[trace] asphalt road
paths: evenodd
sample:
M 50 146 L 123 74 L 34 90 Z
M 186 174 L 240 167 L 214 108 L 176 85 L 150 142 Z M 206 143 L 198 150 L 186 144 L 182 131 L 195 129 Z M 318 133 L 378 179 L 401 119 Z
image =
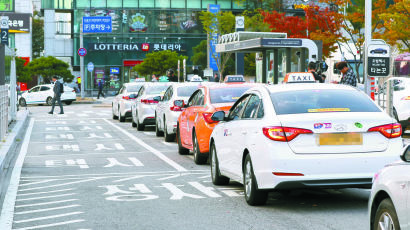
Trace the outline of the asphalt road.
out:
M 271 193 L 267 205 L 260 207 L 249 207 L 244 200 L 242 185 L 233 182 L 227 186 L 214 186 L 211 182 L 209 165 L 198 166 L 194 164 L 192 156 L 178 156 L 176 143 L 165 143 L 162 138 L 155 137 L 154 128 L 148 126 L 143 133 L 135 130 L 129 121 L 122 123 L 112 119 L 111 108 L 92 105 L 65 105 L 65 115 L 48 115 L 49 106 L 30 106 L 31 116 L 31 124 L 28 128 L 29 142 L 25 142 L 27 151 L 22 168 L 15 202 L 14 211 L 10 214 L 13 218 L 12 229 L 138 229 L 236 229 L 367 229 L 367 206 L 369 190 L 353 189 L 329 190 L 301 190 L 286 194 Z

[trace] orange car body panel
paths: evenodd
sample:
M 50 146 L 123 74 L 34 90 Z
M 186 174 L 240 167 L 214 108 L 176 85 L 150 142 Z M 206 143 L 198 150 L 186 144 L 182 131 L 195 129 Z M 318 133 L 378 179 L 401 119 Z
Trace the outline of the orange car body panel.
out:
M 204 97 L 204 106 L 191 106 L 185 109 L 181 114 L 178 119 L 179 131 L 181 139 L 181 145 L 186 148 L 192 151 L 193 149 L 193 134 L 194 129 L 198 140 L 199 149 L 201 153 L 208 154 L 209 150 L 209 140 L 214 127 L 218 124 L 216 123 L 207 123 L 203 115 L 205 113 L 213 113 L 220 110 L 227 111 L 231 108 L 234 102 L 230 103 L 225 103 L 211 104 L 210 97 L 210 89 L 220 88 L 243 87 L 249 86 L 249 89 L 256 84 L 248 84 L 224 84 L 210 85 L 199 87 L 199 89 L 203 89 Z

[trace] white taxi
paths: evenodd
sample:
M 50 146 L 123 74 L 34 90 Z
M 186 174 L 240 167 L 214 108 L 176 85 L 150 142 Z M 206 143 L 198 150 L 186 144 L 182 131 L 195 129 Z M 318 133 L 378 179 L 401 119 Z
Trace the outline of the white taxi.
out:
M 281 190 L 309 187 L 332 188 L 341 187 L 371 188 L 373 174 L 388 163 L 399 159 L 399 153 L 402 147 L 401 126 L 384 112 L 365 94 L 354 87 L 330 84 L 306 84 L 302 83 L 254 87 L 247 91 L 233 106 L 227 115 L 222 111 L 215 112 L 211 119 L 215 121 L 221 121 L 214 129 L 210 139 L 211 173 L 213 183 L 217 185 L 228 183 L 230 179 L 243 183 L 247 203 L 251 205 L 261 205 L 267 201 L 267 192 L 272 189 Z
M 112 104 L 112 113 L 113 119 L 117 119 L 121 122 L 124 122 L 127 117 L 131 117 L 131 107 L 133 102 L 136 98 L 139 90 L 145 82 L 134 82 L 132 83 L 125 83 L 118 92 L 116 96 L 114 98 Z
M 283 83 L 314 83 L 316 82 L 314 76 L 311 72 L 290 72 L 292 73 L 287 73 L 284 78 Z
M 54 84 L 45 84 L 43 85 L 38 85 L 33 87 L 27 91 L 26 91 L 20 96 L 18 101 L 20 106 L 25 106 L 31 104 L 43 104 L 52 105 L 52 99 L 54 95 L 54 91 L 53 90 Z M 64 93 L 61 94 L 61 101 L 65 103 L 66 105 L 70 105 L 73 101 L 76 101 L 76 94 L 74 89 L 70 87 L 64 85 Z

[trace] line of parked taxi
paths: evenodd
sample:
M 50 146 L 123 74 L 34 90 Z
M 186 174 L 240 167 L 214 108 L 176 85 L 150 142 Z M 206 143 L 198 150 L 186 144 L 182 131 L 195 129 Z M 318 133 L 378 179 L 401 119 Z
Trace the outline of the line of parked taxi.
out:
M 389 116 L 363 92 L 355 88 L 343 85 L 310 83 L 269 85 L 239 82 L 231 83 L 133 83 L 125 84 L 113 101 L 112 106 L 113 118 L 122 122 L 129 116 L 132 120 L 132 126 L 143 131 L 146 125 L 155 125 L 156 136 L 163 136 L 166 142 L 177 140 L 179 154 L 184 155 L 193 152 L 195 164 L 205 164 L 209 159 L 212 182 L 216 185 L 227 185 L 231 179 L 244 185 L 245 200 L 250 205 L 262 205 L 266 203 L 270 190 L 289 190 L 309 187 L 326 188 L 371 188 L 374 181 L 375 183 L 369 203 L 371 229 L 408 229 L 410 225 L 410 177 L 382 176 L 391 170 L 383 169 L 384 165 L 392 164 L 387 168 L 400 167 L 401 173 L 410 175 L 409 165 L 410 157 L 409 148 L 400 156 L 403 151 L 402 128 L 395 118 Z

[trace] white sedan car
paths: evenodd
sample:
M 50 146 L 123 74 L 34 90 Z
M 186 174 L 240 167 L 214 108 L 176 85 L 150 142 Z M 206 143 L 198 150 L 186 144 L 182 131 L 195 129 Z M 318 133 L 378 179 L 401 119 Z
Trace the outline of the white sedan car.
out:
M 54 84 L 46 84 L 44 85 L 38 85 L 32 88 L 25 92 L 20 96 L 19 101 L 18 101 L 20 106 L 25 106 L 31 104 L 44 104 L 51 105 L 54 94 L 53 90 Z M 76 100 L 76 94 L 74 89 L 70 87 L 66 86 L 64 86 L 64 92 L 61 96 L 61 101 L 68 105 L 69 105 L 74 101 Z
M 268 190 L 287 190 L 307 187 L 332 188 L 371 188 L 373 174 L 386 164 L 399 159 L 399 153 L 402 147 L 401 126 L 384 112 L 365 94 L 359 90 L 350 86 L 329 84 L 295 84 L 264 86 L 255 87 L 249 90 L 236 102 L 227 115 L 222 111 L 215 112 L 211 118 L 215 121 L 222 121 L 214 129 L 210 139 L 211 165 L 211 174 L 214 185 L 229 183 L 229 178 L 243 183 L 247 203 L 251 205 L 260 205 L 266 203 Z
M 165 92 L 165 91 L 171 83 L 163 83 L 160 82 L 156 83 L 146 83 L 142 86 L 138 92 L 137 97 L 134 101 L 131 107 L 132 115 L 132 126 L 137 128 L 138 131 L 141 131 L 145 129 L 145 125 L 155 125 L 155 109 Z
M 127 117 L 131 117 L 131 107 L 133 100 L 135 100 L 138 92 L 144 83 L 143 82 L 139 82 L 137 83 L 125 83 L 118 92 L 118 93 L 115 97 L 112 103 L 112 109 L 113 119 L 119 119 L 120 122 L 124 122 Z
M 375 173 L 371 194 L 369 201 L 369 210 L 370 230 L 392 230 L 396 229 L 406 230 L 410 230 L 410 150 L 410 146 L 406 147 L 401 157 L 403 160 L 388 165 L 376 174 Z
M 178 118 L 182 111 L 182 102 L 183 100 L 185 104 L 194 91 L 198 89 L 199 83 L 185 83 L 173 84 L 169 86 L 165 93 L 163 97 L 159 102 L 156 108 L 155 115 L 156 132 L 156 136 L 160 136 L 164 135 L 166 143 L 174 140 L 176 131 L 177 123 Z M 176 104 L 180 102 L 181 104 Z
M 394 108 L 393 112 L 394 116 L 402 125 L 404 130 L 410 126 L 410 78 L 400 77 L 393 77 L 388 79 L 388 81 L 393 81 L 393 104 Z M 381 88 L 379 93 L 384 96 L 386 91 L 386 87 L 387 81 Z

